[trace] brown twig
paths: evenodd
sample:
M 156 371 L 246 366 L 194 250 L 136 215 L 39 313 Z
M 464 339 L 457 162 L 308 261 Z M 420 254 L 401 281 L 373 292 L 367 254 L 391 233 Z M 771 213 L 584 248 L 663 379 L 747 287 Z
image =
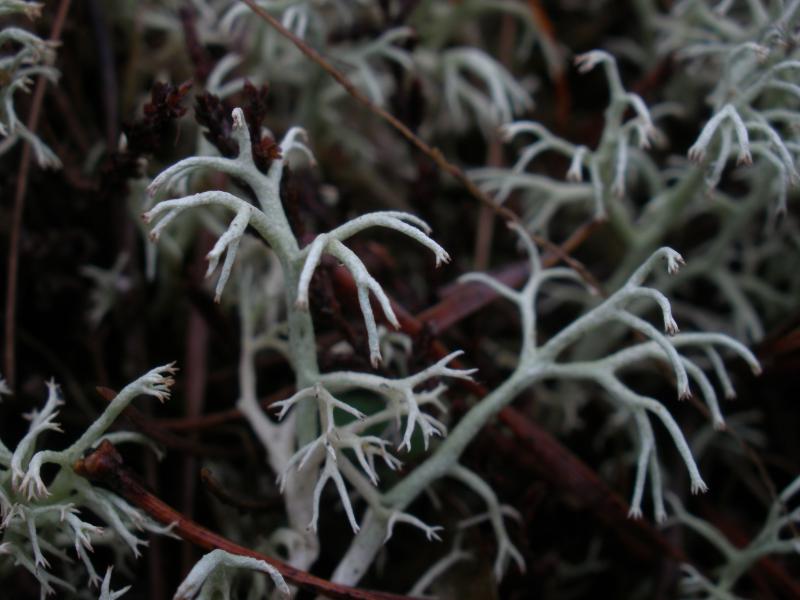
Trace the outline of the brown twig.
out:
M 200 477 L 208 492 L 225 504 L 235 508 L 251 512 L 264 511 L 272 511 L 283 506 L 283 500 L 281 495 L 276 491 L 273 495 L 266 498 L 258 499 L 245 498 L 240 496 L 236 496 L 228 490 L 216 479 L 208 468 L 202 468 L 200 472 Z
M 209 339 L 209 328 L 198 308 L 192 305 L 189 309 L 187 328 L 185 361 L 186 369 L 186 386 L 184 392 L 186 417 L 195 418 L 204 413 Z M 195 512 L 197 458 L 188 454 L 183 460 L 182 471 L 182 489 L 181 508 L 183 513 L 192 518 Z M 203 279 L 204 256 L 213 246 L 208 231 L 203 231 L 195 243 L 194 256 L 188 275 L 195 283 Z M 183 543 L 181 564 L 183 572 L 188 573 L 192 566 L 196 562 L 195 549 L 190 543 Z M 193 441 L 197 441 L 197 436 L 193 434 L 189 437 Z
M 91 138 L 80 118 L 73 99 L 62 89 L 57 86 L 51 92 L 55 107 L 59 112 L 58 121 L 64 125 L 69 135 L 69 140 L 74 143 L 81 157 L 88 155 L 91 149 Z M 62 166 L 63 173 L 68 179 L 71 185 L 82 191 L 94 190 L 95 184 L 82 172 L 67 164 Z
M 494 236 L 495 218 L 494 211 L 483 203 L 479 211 L 474 254 L 474 269 L 481 271 L 488 269 L 491 253 L 492 240 Z M 511 14 L 507 14 L 502 17 L 499 39 L 500 43 L 498 53 L 501 64 L 508 67 L 511 62 L 512 53 L 516 42 L 516 23 Z M 501 167 L 503 163 L 502 138 L 499 131 L 494 131 L 489 140 L 487 155 L 487 166 L 492 167 Z
M 555 88 L 556 110 L 556 121 L 562 129 L 567 125 L 569 118 L 572 101 L 564 67 L 563 60 L 555 63 L 548 60 L 548 69 Z M 543 37 L 543 42 L 551 47 L 551 52 L 558 51 L 559 45 L 554 24 L 540 0 L 528 0 L 527 4 L 533 19 L 536 23 Z
M 128 406 L 121 413 L 140 431 L 162 445 L 176 449 L 189 454 L 205 457 L 214 457 L 234 459 L 242 457 L 243 453 L 239 448 L 226 446 L 214 446 L 202 443 L 176 435 L 160 426 L 156 420 L 147 416 L 132 406 Z M 106 401 L 110 401 L 117 396 L 117 392 L 107 387 L 99 386 L 95 389 Z
M 16 365 L 15 358 L 16 310 L 19 258 L 19 245 L 31 157 L 31 144 L 24 142 L 17 179 L 12 216 L 7 272 L 4 350 L 5 354 L 4 367 L 4 374 L 10 386 L 14 387 Z M 36 82 L 27 123 L 28 130 L 34 135 L 38 127 L 47 79 L 41 74 Z M 57 42 L 60 38 L 71 0 L 60 0 L 58 8 L 51 28 L 50 41 Z
M 104 12 L 104 8 L 98 0 L 89 0 L 88 5 L 88 11 L 93 30 L 102 84 L 102 98 L 105 123 L 106 144 L 109 149 L 116 148 L 118 141 L 118 88 L 116 72 L 114 61 L 114 51 L 111 37 Z
M 138 479 L 123 463 L 121 455 L 107 439 L 96 450 L 85 458 L 77 461 L 73 468 L 78 475 L 107 484 L 130 503 L 145 512 L 156 521 L 165 525 L 172 525 L 172 533 L 206 550 L 221 549 L 230 553 L 262 560 L 276 568 L 287 581 L 297 586 L 333 599 L 350 600 L 414 600 L 409 597 L 389 593 L 370 591 L 334 583 L 300 570 L 275 558 L 239 545 L 203 527 L 172 508 L 152 493 L 145 489 Z
M 241 0 L 257 15 L 265 21 L 281 35 L 289 40 L 305 55 L 331 76 L 353 98 L 391 126 L 410 142 L 414 147 L 427 156 L 442 170 L 458 181 L 474 198 L 510 223 L 520 224 L 520 219 L 512 210 L 495 202 L 473 182 L 459 166 L 448 160 L 438 148 L 431 146 L 419 137 L 391 113 L 373 102 L 364 94 L 339 70 L 316 50 L 285 27 L 276 19 L 252 0 Z M 598 289 L 598 282 L 581 262 L 562 252 L 558 245 L 543 237 L 529 232 L 530 237 L 538 244 L 554 253 L 583 277 L 589 285 Z
M 173 431 L 197 431 L 214 428 L 220 425 L 241 419 L 243 414 L 236 408 L 212 413 L 207 413 L 196 417 L 151 419 L 151 423 L 157 427 Z M 278 390 L 260 401 L 260 405 L 265 409 L 275 402 L 288 398 L 296 391 L 294 385 L 288 385 Z

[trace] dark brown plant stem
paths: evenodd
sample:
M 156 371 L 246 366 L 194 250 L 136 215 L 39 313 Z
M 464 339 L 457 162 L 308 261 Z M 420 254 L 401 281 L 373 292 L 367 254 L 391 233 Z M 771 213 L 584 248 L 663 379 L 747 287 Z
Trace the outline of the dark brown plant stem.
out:
M 55 108 L 59 111 L 58 120 L 63 123 L 69 133 L 69 140 L 74 144 L 81 156 L 87 156 L 91 149 L 91 138 L 80 119 L 72 97 L 63 90 L 56 86 L 51 93 Z M 66 169 L 75 168 L 64 164 L 65 175 L 73 186 L 86 191 L 93 190 L 95 185 L 79 171 L 75 172 L 66 172 Z
M 506 207 L 498 204 L 472 181 L 460 167 L 448 160 L 438 148 L 430 146 L 387 110 L 377 105 L 355 87 L 347 77 L 318 52 L 285 27 L 276 19 L 252 0 L 241 0 L 255 13 L 283 36 L 289 40 L 305 55 L 330 75 L 347 93 L 373 113 L 385 121 L 396 130 L 421 152 L 430 158 L 440 169 L 453 177 L 477 200 L 510 223 L 520 224 L 519 216 Z M 558 245 L 541 236 L 529 233 L 530 237 L 538 244 L 553 252 L 562 260 L 580 274 L 590 286 L 596 287 L 598 282 L 583 264 L 561 251 Z
M 494 235 L 495 221 L 495 213 L 488 207 L 481 204 L 478 215 L 474 255 L 474 269 L 477 271 L 484 271 L 488 269 L 491 253 L 491 247 Z M 490 166 L 499 166 L 501 161 L 495 158 L 501 156 L 501 143 L 499 139 L 495 137 L 490 141 L 487 164 Z
M 480 271 L 486 270 L 489 265 L 495 222 L 494 210 L 482 203 L 479 210 L 474 255 L 474 269 Z M 516 23 L 513 15 L 505 14 L 502 19 L 499 37 L 500 43 L 498 54 L 501 64 L 508 67 L 511 62 L 513 49 L 516 42 Z M 503 163 L 502 141 L 500 131 L 495 131 L 490 137 L 488 146 L 486 163 L 490 167 L 500 167 Z
M 109 150 L 113 150 L 117 146 L 118 128 L 118 91 L 117 80 L 114 62 L 114 54 L 112 41 L 104 12 L 103 4 L 95 0 L 89 0 L 88 5 L 88 10 L 93 30 L 101 76 L 102 86 L 102 97 L 105 122 L 106 143 Z
M 195 417 L 151 419 L 151 424 L 156 427 L 171 431 L 198 431 L 215 428 L 223 424 L 242 419 L 242 413 L 236 408 L 206 414 Z M 260 401 L 262 408 L 266 409 L 273 403 L 290 397 L 296 390 L 294 385 L 288 385 L 278 390 Z
M 185 364 L 186 372 L 186 386 L 184 392 L 186 417 L 195 418 L 204 413 L 205 391 L 207 383 L 207 368 L 209 329 L 205 320 L 196 306 L 190 305 L 187 324 Z M 184 457 L 182 468 L 181 503 L 182 512 L 190 518 L 194 518 L 195 506 L 195 497 L 198 465 L 196 457 L 189 455 Z M 211 248 L 212 242 L 210 235 L 207 231 L 203 231 L 195 243 L 195 254 L 188 275 L 194 282 L 202 281 L 204 274 L 204 257 Z M 190 543 L 185 543 L 182 548 L 181 565 L 183 574 L 188 573 L 197 558 L 195 549 Z M 191 439 L 197 442 L 196 435 L 192 434 Z
M 122 413 L 138 430 L 150 437 L 155 441 L 167 447 L 198 456 L 235 459 L 242 457 L 243 453 L 240 448 L 227 446 L 212 446 L 179 436 L 159 426 L 157 421 L 146 415 L 132 406 L 128 406 Z M 95 389 L 106 401 L 110 401 L 117 396 L 117 392 L 109 388 L 99 386 Z
M 5 316 L 4 365 L 4 375 L 11 387 L 15 385 L 16 363 L 15 358 L 16 310 L 19 258 L 19 248 L 22 223 L 31 157 L 31 145 L 24 142 L 17 179 L 12 216 L 8 258 L 7 275 Z M 38 127 L 47 79 L 40 75 L 37 80 L 32 98 L 30 111 L 26 125 L 29 131 L 34 134 Z M 56 42 L 60 39 L 66 17 L 72 0 L 60 0 L 58 8 L 51 28 L 50 41 Z
M 550 77 L 555 87 L 556 113 L 556 121 L 560 128 L 564 129 L 568 125 L 572 101 L 563 63 L 556 68 L 549 64 Z M 528 0 L 527 3 L 533 19 L 536 23 L 539 31 L 545 38 L 544 42 L 557 49 L 560 45 L 557 38 L 554 24 L 540 0 Z
M 277 491 L 270 497 L 259 499 L 254 499 L 236 496 L 226 489 L 213 475 L 210 470 L 206 468 L 202 468 L 200 472 L 200 478 L 207 490 L 215 497 L 223 503 L 238 509 L 250 512 L 273 511 L 283 507 L 283 500 L 281 495 Z
M 163 574 L 164 570 L 165 558 L 168 554 L 165 548 L 165 541 L 159 534 L 152 532 L 148 534 L 148 551 L 146 556 L 147 566 L 147 600 L 165 600 L 169 598 L 166 579 Z M 143 462 L 144 480 L 152 490 L 158 482 L 158 466 L 154 456 L 148 454 Z
M 350 600 L 414 600 L 409 597 L 388 593 L 364 590 L 333 583 L 291 566 L 275 558 L 239 545 L 203 527 L 168 505 L 155 495 L 144 488 L 137 478 L 123 463 L 121 455 L 108 440 L 104 440 L 97 449 L 85 458 L 77 461 L 73 468 L 77 474 L 91 480 L 105 483 L 130 503 L 146 513 L 156 521 L 165 525 L 172 525 L 172 533 L 208 551 L 220 549 L 230 553 L 262 560 L 276 568 L 286 580 L 292 584 L 333 599 Z

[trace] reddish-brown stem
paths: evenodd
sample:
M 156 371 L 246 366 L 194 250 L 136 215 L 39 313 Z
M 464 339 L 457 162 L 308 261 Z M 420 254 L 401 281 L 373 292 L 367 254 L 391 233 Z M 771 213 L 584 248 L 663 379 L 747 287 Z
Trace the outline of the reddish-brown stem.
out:
M 262 560 L 276 568 L 287 581 L 297 586 L 333 599 L 350 600 L 413 600 L 409 597 L 383 592 L 369 591 L 333 583 L 298 569 L 279 560 L 242 546 L 203 527 L 174 509 L 146 489 L 123 463 L 121 456 L 110 441 L 104 440 L 95 451 L 74 465 L 75 472 L 84 477 L 107 484 L 130 503 L 145 512 L 156 521 L 165 525 L 172 525 L 172 533 L 208 551 L 220 549 L 230 553 Z
M 556 120 L 561 129 L 567 125 L 569 118 L 571 106 L 571 96 L 563 65 L 559 65 L 556 69 L 553 65 L 549 65 L 551 78 L 555 87 L 556 107 Z M 541 0 L 528 0 L 528 6 L 532 16 L 540 31 L 546 39 L 547 43 L 555 47 L 559 46 L 554 25 L 542 4 Z
M 147 416 L 133 406 L 129 406 L 124 409 L 122 414 L 140 431 L 162 445 L 182 451 L 196 456 L 227 458 L 232 459 L 241 457 L 243 453 L 239 448 L 227 446 L 212 446 L 176 435 L 159 425 L 157 421 Z M 108 402 L 118 394 L 109 388 L 99 386 L 95 389 Z
M 272 496 L 261 499 L 254 499 L 242 497 L 234 494 L 223 486 L 213 475 L 210 470 L 206 468 L 202 468 L 200 472 L 200 478 L 207 490 L 223 503 L 242 510 L 254 512 L 261 511 L 273 511 L 282 507 L 283 503 L 282 496 L 276 491 Z
M 69 141 L 74 144 L 81 156 L 86 156 L 91 150 L 91 138 L 80 119 L 73 100 L 68 93 L 56 86 L 51 92 L 55 107 L 58 111 L 58 121 L 63 123 L 69 134 Z M 80 170 L 76 170 L 74 166 L 65 164 L 62 168 L 65 176 L 69 178 L 70 184 L 82 191 L 95 189 L 95 183 L 91 180 Z
M 207 383 L 207 365 L 209 332 L 207 324 L 197 307 L 190 306 L 187 325 L 185 362 L 186 372 L 186 386 L 184 392 L 186 416 L 190 418 L 196 418 L 204 412 L 205 398 L 205 391 Z M 182 489 L 181 510 L 190 518 L 194 516 L 197 474 L 197 461 L 194 456 L 188 455 L 184 457 L 182 468 Z M 204 256 L 211 249 L 212 243 L 210 234 L 204 230 L 195 244 L 195 255 L 188 274 L 195 282 L 202 281 L 204 268 Z M 187 574 L 196 560 L 195 549 L 190 543 L 184 543 L 182 550 L 182 571 Z M 196 442 L 196 434 L 189 438 Z
M 477 226 L 474 259 L 474 269 L 482 271 L 488 269 L 491 253 L 492 241 L 494 236 L 495 220 L 495 213 L 489 206 L 482 204 L 479 211 Z M 511 14 L 505 14 L 502 19 L 500 33 L 500 45 L 498 53 L 500 61 L 507 68 L 511 62 L 512 54 L 516 40 L 516 23 Z M 495 130 L 489 141 L 487 153 L 487 165 L 491 167 L 500 167 L 503 163 L 502 140 L 499 132 Z
M 209 413 L 191 418 L 167 418 L 150 420 L 151 425 L 171 431 L 197 431 L 214 428 L 220 425 L 241 419 L 243 414 L 236 408 L 213 413 Z M 273 403 L 288 398 L 296 391 L 293 384 L 282 388 L 260 401 L 262 408 L 266 409 Z
M 116 148 L 118 141 L 118 89 L 116 71 L 114 61 L 114 50 L 110 32 L 107 23 L 105 12 L 106 8 L 97 0 L 90 0 L 87 7 L 94 34 L 95 46 L 100 69 L 103 107 L 105 122 L 106 144 L 109 149 Z
M 8 259 L 5 314 L 4 367 L 4 374 L 10 386 L 14 387 L 16 370 L 15 350 L 16 322 L 16 304 L 19 258 L 19 245 L 31 157 L 31 145 L 24 142 L 17 179 L 12 216 Z M 36 82 L 26 127 L 34 135 L 38 126 L 47 81 L 46 77 L 40 75 Z M 60 39 L 66 17 L 70 4 L 70 0 L 60 0 L 51 30 L 50 41 L 56 41 Z

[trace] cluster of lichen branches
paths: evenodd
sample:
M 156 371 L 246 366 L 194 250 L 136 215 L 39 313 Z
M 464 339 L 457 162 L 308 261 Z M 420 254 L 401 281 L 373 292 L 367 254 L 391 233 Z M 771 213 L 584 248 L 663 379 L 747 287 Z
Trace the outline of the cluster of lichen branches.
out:
M 229 394 L 257 437 L 284 497 L 285 525 L 262 533 L 271 552 L 282 553 L 293 567 L 310 571 L 320 554 L 319 521 L 333 514 L 322 496 L 333 489 L 354 537 L 331 576 L 333 581 L 354 586 L 368 571 L 399 523 L 416 527 L 427 540 L 439 540 L 441 529 L 408 512 L 412 503 L 443 480 L 452 481 L 485 504 L 486 512 L 460 523 L 461 529 L 488 520 L 496 539 L 494 575 L 500 581 L 511 562 L 524 570 L 525 560 L 506 527 L 506 517 L 516 517 L 481 476 L 461 463 L 466 448 L 500 411 L 525 391 L 546 384 L 598 390 L 630 437 L 633 479 L 629 516 L 640 519 L 648 503 L 658 524 L 669 517 L 655 428 L 662 428 L 686 471 L 692 494 L 707 491 L 691 441 L 664 401 L 647 395 L 631 383 L 630 371 L 665 378 L 679 401 L 696 394 L 702 401 L 714 431 L 726 427 L 717 389 L 729 398 L 735 391 L 723 356 L 740 358 L 757 374 L 759 362 L 741 340 L 756 339 L 763 331 L 751 297 L 760 295 L 770 307 L 787 302 L 779 287 L 756 277 L 783 247 L 776 243 L 760 246 L 753 235 L 741 242 L 757 256 L 740 268 L 732 239 L 746 231 L 751 217 L 772 207 L 785 216 L 789 189 L 796 184 L 800 142 L 795 139 L 799 60 L 787 40 L 800 2 L 788 2 L 768 13 L 747 2 L 747 10 L 732 11 L 732 3 L 679 2 L 667 17 L 644 1 L 639 9 L 669 52 L 683 47 L 683 60 L 713 57 L 723 76 L 696 86 L 710 92 L 711 115 L 677 166 L 661 165 L 646 151 L 663 140 L 658 122 L 676 113 L 674 103 L 650 106 L 624 86 L 614 55 L 601 49 L 582 54 L 574 62 L 581 73 L 602 67 L 610 90 L 603 131 L 595 148 L 569 142 L 534 121 L 513 121 L 532 107 L 530 90 L 482 48 L 448 42 L 469 16 L 495 10 L 521 22 L 525 40 L 544 39 L 530 15 L 511 2 L 422 3 L 420 11 L 439 27 L 421 25 L 418 46 L 411 50 L 412 28 L 396 26 L 364 44 L 354 44 L 332 57 L 349 69 L 346 75 L 333 68 L 303 38 L 326 44 L 325 8 L 350 13 L 335 2 L 257 3 L 280 17 L 289 38 L 344 85 L 341 89 L 307 67 L 294 47 L 248 18 L 251 10 L 242 3 L 209 2 L 194 26 L 211 41 L 237 36 L 247 42 L 214 64 L 205 87 L 220 100 L 242 87 L 237 68 L 247 63 L 276 65 L 274 86 L 308 98 L 289 118 L 339 132 L 348 112 L 342 88 L 391 122 L 382 106 L 395 91 L 389 69 L 412 74 L 442 93 L 420 131 L 432 135 L 477 128 L 489 139 L 499 130 L 510 140 L 523 135 L 534 137 L 511 168 L 491 166 L 465 173 L 405 128 L 415 147 L 431 154 L 437 165 L 452 166 L 473 194 L 501 205 L 513 196 L 520 200 L 524 212 L 508 228 L 527 257 L 527 278 L 517 289 L 481 272 L 464 275 L 459 283 L 485 286 L 516 310 L 520 324 L 508 376 L 452 424 L 448 412 L 448 383 L 471 379 L 476 370 L 454 366 L 457 351 L 415 373 L 377 369 L 394 351 L 392 340 L 399 322 L 389 296 L 347 241 L 366 230 L 387 229 L 431 252 L 437 266 L 451 259 L 423 219 L 404 211 L 386 210 L 357 216 L 303 244 L 294 233 L 280 195 L 290 161 L 316 163 L 304 129 L 287 127 L 266 170 L 253 153 L 264 134 L 249 126 L 242 108 L 231 111 L 230 148 L 223 157 L 200 140 L 195 154 L 166 168 L 149 183 L 142 217 L 155 248 L 180 251 L 175 230 L 194 235 L 188 214 L 197 215 L 217 236 L 208 258 L 208 277 L 217 272 L 214 299 L 236 308 L 241 324 L 238 387 Z M 0 442 L 0 550 L 39 579 L 43 592 L 75 586 L 50 572 L 46 555 L 63 558 L 65 546 L 73 546 L 92 582 L 101 582 L 88 555 L 93 543 L 125 542 L 135 555 L 142 543 L 133 530 L 163 531 L 117 495 L 92 485 L 74 472 L 74 461 L 103 440 L 146 442 L 141 435 L 105 431 L 137 394 L 167 399 L 174 369 L 169 365 L 154 369 L 124 388 L 78 441 L 63 451 L 37 450 L 39 434 L 54 429 L 61 394 L 53 383 L 44 409 L 31 413 L 29 431 L 13 450 Z M 311 315 L 312 281 L 328 256 L 354 281 L 372 372 L 319 371 L 317 335 Z M 533 239 L 549 233 L 567 208 L 582 207 L 590 219 L 604 220 L 627 254 L 611 271 L 602 298 L 577 269 L 544 265 Z M 687 566 L 688 592 L 725 597 L 745 570 L 766 553 L 796 551 L 796 544 L 779 537 L 799 516 L 782 510 L 798 491 L 795 482 L 776 501 L 758 538 L 747 549 L 734 549 L 721 534 L 671 501 L 675 517 L 720 549 L 727 561 L 715 582 Z M 237 569 L 268 573 L 282 595 L 291 593 L 279 574 L 264 562 L 216 550 L 202 558 L 177 592 L 178 599 L 230 594 Z M 731 308 L 731 326 L 721 333 L 680 332 L 678 325 L 707 330 L 708 310 L 671 301 L 672 290 L 699 276 L 711 279 Z M 52 49 L 31 36 L 1 32 L 20 47 L 15 88 L 5 89 L 2 153 L 15 135 L 28 139 L 13 112 L 13 94 L 33 72 L 52 75 L 48 67 L 32 66 Z M 258 354 L 267 350 L 281 353 L 294 373 L 295 394 L 272 404 L 270 416 L 259 401 Z M 684 258 L 662 242 L 671 230 L 707 213 L 720 218 L 720 233 L 703 256 Z M 733 157 L 740 166 L 762 165 L 778 176 L 765 187 L 772 204 L 759 197 L 762 181 L 754 170 L 741 175 L 750 191 L 739 205 L 719 184 Z M 343 152 L 371 173 L 380 137 L 354 128 L 337 136 Z M 471 553 L 457 542 L 412 588 L 423 594 L 439 574 Z M 553 306 L 576 301 L 582 309 L 561 328 L 539 326 Z M 535 160 L 546 151 L 563 155 L 570 164 L 563 178 L 543 175 Z M 414 449 L 424 456 L 413 470 L 400 470 L 402 457 Z M 109 526 L 105 533 L 78 515 L 91 510 Z M 551 68 L 564 68 L 556 47 L 544 47 Z M 176 16 L 167 10 L 151 21 L 168 30 Z M 393 487 L 380 482 L 387 469 L 398 472 Z M 631 200 L 632 187 L 649 198 L 643 207 Z M 116 598 L 106 574 L 100 596 Z M 49 483 L 40 473 L 46 463 L 58 472 Z M 369 410 L 352 405 L 352 397 L 369 398 Z M 703 192 L 716 197 L 720 206 L 704 204 Z M 740 24 L 743 11 L 752 27 Z

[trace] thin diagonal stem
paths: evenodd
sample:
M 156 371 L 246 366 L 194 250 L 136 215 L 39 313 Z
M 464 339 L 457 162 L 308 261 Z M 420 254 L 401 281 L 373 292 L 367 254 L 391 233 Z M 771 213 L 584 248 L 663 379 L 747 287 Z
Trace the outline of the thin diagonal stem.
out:
M 19 245 L 31 157 L 31 144 L 27 141 L 23 146 L 15 191 L 9 247 L 7 275 L 5 317 L 4 362 L 4 374 L 12 389 L 15 382 L 16 359 L 15 354 L 16 320 L 16 309 L 19 257 Z M 39 75 L 32 98 L 30 111 L 26 127 L 31 133 L 35 133 L 39 122 L 47 79 L 44 75 Z M 50 41 L 59 41 L 71 0 L 61 0 L 56 13 L 51 30 Z

